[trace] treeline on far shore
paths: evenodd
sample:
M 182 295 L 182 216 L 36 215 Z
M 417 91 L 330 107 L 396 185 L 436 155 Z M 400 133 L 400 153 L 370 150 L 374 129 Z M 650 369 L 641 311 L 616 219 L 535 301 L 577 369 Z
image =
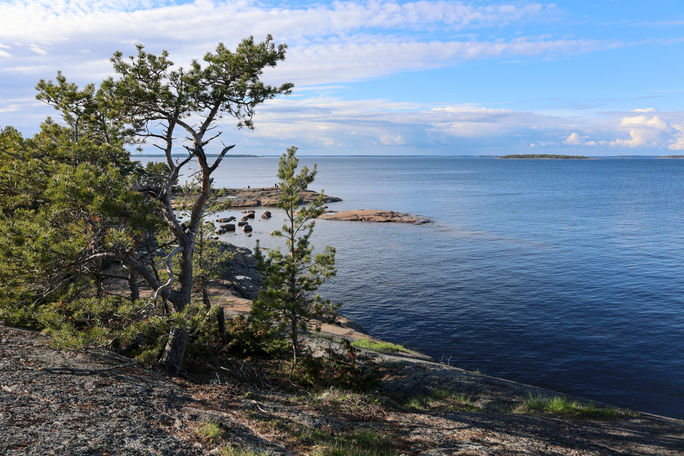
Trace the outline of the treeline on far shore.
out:
M 509 155 L 500 156 L 499 158 L 504 159 L 588 159 L 590 158 L 585 156 L 569 155 L 543 154 L 513 154 Z

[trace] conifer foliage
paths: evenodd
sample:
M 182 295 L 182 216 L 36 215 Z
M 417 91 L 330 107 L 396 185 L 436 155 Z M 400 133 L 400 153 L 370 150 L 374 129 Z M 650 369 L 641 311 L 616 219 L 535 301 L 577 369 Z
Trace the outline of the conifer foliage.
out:
M 143 282 L 164 304 L 168 302 L 174 315 L 185 315 L 198 284 L 206 291 L 207 263 L 195 264 L 198 241 L 203 260 L 210 257 L 202 231 L 215 171 L 233 145 L 220 144 L 222 132 L 216 130 L 222 118 L 233 118 L 239 127 L 252 128 L 256 107 L 265 101 L 291 91 L 293 84 L 267 85 L 261 79 L 264 70 L 284 60 L 287 47 L 268 36 L 262 43 L 247 37 L 233 51 L 221 44 L 185 69 L 173 64 L 166 51 L 156 56 L 137 46 L 137 55 L 126 58 L 118 51 L 112 59 L 115 76 L 80 88 L 58 72 L 55 80 L 38 82 L 38 98 L 53 106 L 62 115 L 63 126 L 47 120 L 34 138 L 27 139 L 11 127 L 0 130 L 0 318 L 13 323 L 40 327 L 36 314 L 55 303 L 66 303 L 82 298 L 103 298 L 108 292 L 102 284 L 108 279 L 129 280 L 132 302 L 138 300 L 138 283 Z M 180 369 L 188 342 L 187 319 L 165 314 L 166 321 L 173 322 L 162 361 L 169 373 L 176 374 Z M 174 208 L 182 171 L 191 162 L 197 172 L 198 184 L 189 204 L 189 215 L 182 221 Z M 143 167 L 132 160 L 126 146 L 147 142 L 163 151 L 165 164 Z
M 322 298 L 317 292 L 318 288 L 329 278 L 336 274 L 334 247 L 327 246 L 321 253 L 314 254 L 314 248 L 310 242 L 315 224 L 315 219 L 325 211 L 323 191 L 316 200 L 303 206 L 300 195 L 314 180 L 316 173 L 316 166 L 310 171 L 305 165 L 297 174 L 298 162 L 296 155 L 297 147 L 291 147 L 281 157 L 278 170 L 279 186 L 281 193 L 279 204 L 285 214 L 285 221 L 281 229 L 271 234 L 285 240 L 285 252 L 279 249 L 269 249 L 266 257 L 262 254 L 258 242 L 256 252 L 257 262 L 262 273 L 264 286 L 252 309 L 252 319 L 266 325 L 273 325 L 282 333 L 287 332 L 292 352 L 293 360 L 295 364 L 303 349 L 301 331 L 307 330 L 313 321 L 313 328 L 319 328 L 321 321 L 334 320 L 335 312 L 339 305 Z

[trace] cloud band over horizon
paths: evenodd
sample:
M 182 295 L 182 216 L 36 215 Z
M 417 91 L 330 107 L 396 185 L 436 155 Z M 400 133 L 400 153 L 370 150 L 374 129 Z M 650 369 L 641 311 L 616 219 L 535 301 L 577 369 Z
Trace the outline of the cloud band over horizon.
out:
M 605 96 L 588 81 L 585 90 L 564 91 L 582 82 L 563 73 L 600 56 L 625 59 L 656 49 L 675 55 L 682 45 L 681 37 L 649 27 L 650 37 L 620 30 L 612 35 L 599 28 L 600 17 L 590 24 L 573 10 L 548 2 L 349 1 L 327 3 L 196 0 L 187 3 L 152 0 L 89 1 L 79 0 L 43 1 L 8 1 L 0 4 L 0 125 L 14 125 L 30 135 L 51 110 L 35 100 L 33 86 L 40 78 L 53 78 L 58 69 L 77 83 L 95 82 L 111 74 L 109 56 L 118 49 L 129 55 L 140 42 L 152 53 L 167 49 L 175 62 L 184 65 L 214 48 L 219 40 L 232 47 L 249 34 L 261 40 L 268 32 L 289 45 L 287 61 L 266 76 L 268 80 L 295 82 L 295 95 L 267 103 L 257 111 L 255 132 L 235 132 L 243 153 L 277 153 L 283 145 L 300 144 L 303 153 L 490 154 L 521 152 L 527 150 L 590 150 L 593 154 L 650 153 L 684 149 L 684 112 L 673 108 L 672 94 L 644 96 L 645 88 Z M 598 64 L 586 68 L 602 85 L 613 90 Z M 639 78 L 639 85 L 656 90 L 664 87 L 648 85 L 644 76 L 634 71 L 621 77 Z M 544 88 L 542 75 L 556 71 Z

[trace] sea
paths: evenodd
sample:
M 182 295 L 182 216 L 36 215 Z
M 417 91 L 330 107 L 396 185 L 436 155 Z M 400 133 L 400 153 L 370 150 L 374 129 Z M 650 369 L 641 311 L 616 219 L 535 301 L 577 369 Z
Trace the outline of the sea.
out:
M 318 249 L 328 245 L 336 247 L 337 276 L 323 286 L 321 294 L 343 304 L 340 311 L 360 324 L 373 336 L 404 345 L 450 365 L 619 406 L 684 419 L 684 160 L 645 158 L 605 158 L 586 160 L 507 160 L 490 157 L 381 157 L 375 156 L 300 157 L 300 166 L 318 167 L 313 188 L 344 200 L 329 204 L 329 210 L 382 209 L 421 215 L 434 221 L 426 225 L 317 221 L 312 242 Z M 279 157 L 226 158 L 215 174 L 215 187 L 274 186 Z M 251 237 L 240 232 L 224 235 L 221 239 L 252 249 L 258 238 L 265 247 L 277 247 L 279 241 L 268 234 L 282 224 L 282 214 L 275 210 L 272 220 L 255 219 Z M 216 216 L 238 215 L 238 210 Z

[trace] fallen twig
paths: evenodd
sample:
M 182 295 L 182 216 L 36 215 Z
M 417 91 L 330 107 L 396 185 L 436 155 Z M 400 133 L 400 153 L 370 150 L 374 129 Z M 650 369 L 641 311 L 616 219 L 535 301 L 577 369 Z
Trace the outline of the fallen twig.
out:
M 136 364 L 134 360 L 129 361 L 118 365 L 105 368 L 97 369 L 84 369 L 65 367 L 50 367 L 42 368 L 41 370 L 54 373 L 61 374 L 86 375 L 91 375 L 111 371 L 117 369 L 127 367 Z

